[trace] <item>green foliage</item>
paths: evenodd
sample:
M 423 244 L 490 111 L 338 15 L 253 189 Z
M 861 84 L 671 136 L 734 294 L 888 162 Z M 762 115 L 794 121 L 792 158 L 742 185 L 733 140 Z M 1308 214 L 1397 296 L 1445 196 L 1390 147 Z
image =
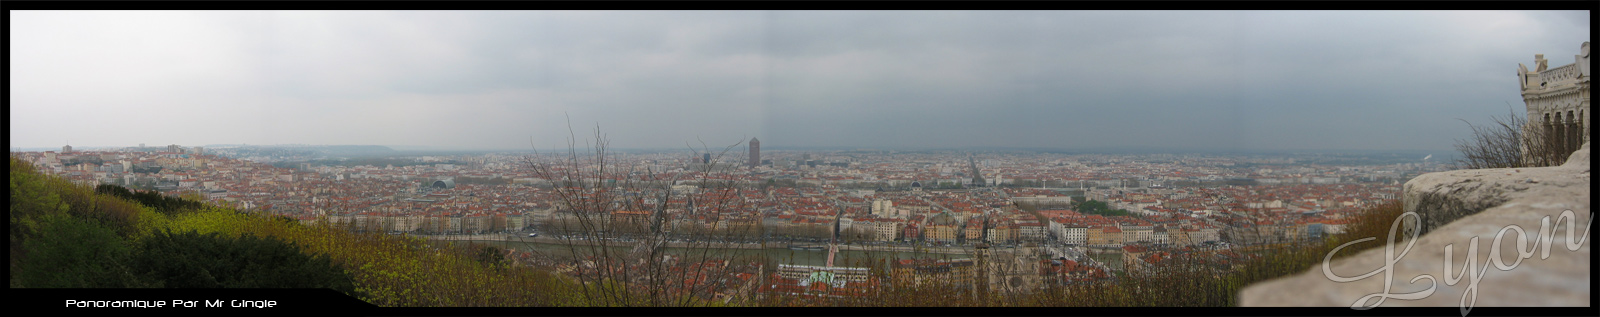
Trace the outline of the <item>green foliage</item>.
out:
M 63 195 L 70 207 L 69 212 L 76 217 L 94 221 L 116 231 L 119 235 L 129 238 L 139 237 L 148 233 L 150 228 L 144 226 L 154 221 L 159 221 L 163 216 L 138 203 L 103 195 L 97 195 L 81 186 L 75 186 Z
M 1089 214 L 1107 216 L 1131 216 L 1133 214 L 1124 209 L 1111 209 L 1107 203 L 1096 200 L 1087 200 L 1077 205 L 1077 211 L 1084 214 Z
M 443 249 L 429 245 L 425 240 L 411 237 L 356 233 L 325 224 L 306 226 L 293 219 L 248 213 L 150 193 L 135 193 L 119 187 L 88 188 L 59 177 L 39 174 L 32 166 L 13 157 L 11 173 L 11 287 L 326 287 L 340 290 L 381 306 L 541 306 L 585 303 L 575 299 L 571 281 L 531 267 L 507 265 L 499 250 Z
M 130 267 L 144 278 L 155 281 L 157 287 L 180 288 L 327 288 L 354 294 L 353 281 L 340 266 L 334 265 L 328 257 L 323 255 L 313 256 L 302 253 L 297 247 L 278 239 L 260 237 L 253 235 L 241 235 L 237 237 L 224 237 L 215 233 L 203 234 L 193 231 L 178 233 L 163 231 L 143 240 L 138 253 L 130 262 Z
M 137 236 L 144 231 L 139 224 L 151 222 L 149 213 L 139 205 L 111 197 L 103 197 L 84 186 L 78 185 L 60 177 L 41 175 L 29 164 L 13 158 L 11 172 L 12 205 L 11 209 L 13 252 L 17 252 L 21 242 L 29 239 L 29 232 L 33 231 L 42 217 L 59 214 L 64 214 L 98 223 L 125 237 Z
M 490 245 L 482 245 L 472 250 L 474 251 L 470 254 L 472 259 L 488 265 L 500 265 L 506 263 L 505 252 L 500 248 Z
M 163 195 L 159 193 L 147 191 L 133 192 L 121 186 L 106 184 L 102 184 L 95 188 L 97 193 L 109 195 L 137 202 L 143 205 L 148 206 L 164 214 L 172 214 L 200 209 L 204 207 L 204 203 L 197 201 Z
M 46 187 L 41 176 L 35 173 L 31 164 L 13 158 L 11 162 L 9 180 L 10 191 L 9 222 L 9 233 L 11 258 L 17 258 L 23 242 L 37 230 L 39 219 L 46 215 L 59 214 L 65 213 L 68 207 L 60 202 L 59 196 L 53 191 Z
M 424 239 L 375 233 L 360 233 L 324 223 L 309 226 L 277 217 L 238 212 L 222 208 L 209 207 L 202 211 L 177 216 L 169 223 L 172 230 L 193 230 L 203 233 L 216 233 L 223 236 L 250 235 L 279 238 L 302 248 L 304 253 L 327 255 L 332 261 L 348 269 L 360 298 L 372 304 L 383 306 L 543 306 L 560 304 L 554 299 L 567 281 L 553 278 L 548 272 L 525 266 L 491 265 L 473 258 L 474 249 L 446 249 L 431 245 Z
M 19 278 L 22 274 L 19 270 L 20 259 L 26 259 L 27 242 L 39 235 L 41 223 L 46 217 L 66 214 L 69 206 L 62 202 L 54 187 L 62 186 L 54 178 L 46 177 L 38 174 L 34 166 L 26 162 L 13 158 L 10 165 L 9 184 L 11 190 L 8 229 L 10 266 L 9 271 L 11 275 L 10 284 L 14 287 L 19 287 Z
M 67 288 L 119 287 L 129 287 L 138 285 L 122 264 L 130 252 L 123 239 L 112 230 L 94 222 L 62 214 L 57 214 L 42 217 L 37 235 L 25 240 L 22 247 L 27 251 L 21 259 L 13 258 L 12 287 Z

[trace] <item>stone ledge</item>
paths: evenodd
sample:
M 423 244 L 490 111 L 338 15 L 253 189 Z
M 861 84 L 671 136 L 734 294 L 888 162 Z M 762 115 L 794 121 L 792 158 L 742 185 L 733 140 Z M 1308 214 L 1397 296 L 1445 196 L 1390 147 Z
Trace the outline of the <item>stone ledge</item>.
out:
M 1367 278 L 1341 283 L 1326 277 L 1321 264 L 1303 273 L 1254 284 L 1240 292 L 1240 306 L 1320 306 L 1349 307 L 1369 294 L 1384 293 L 1386 280 L 1392 283 L 1387 293 L 1396 295 L 1434 288 L 1432 295 L 1408 301 L 1395 296 L 1384 300 L 1380 306 L 1461 306 L 1464 297 L 1475 307 L 1498 306 L 1590 306 L 1590 243 L 1587 239 L 1591 220 L 1588 155 L 1586 144 L 1562 166 L 1541 168 L 1464 170 L 1426 174 L 1406 183 L 1404 201 L 1407 211 L 1416 211 L 1422 218 L 1422 234 L 1405 254 L 1407 242 L 1398 243 L 1393 250 L 1397 258 L 1389 275 L 1381 271 Z M 1388 261 L 1385 249 L 1372 249 L 1330 263 L 1329 268 L 1338 276 L 1351 278 L 1383 269 Z M 1538 253 L 1518 262 L 1516 230 L 1507 231 L 1501 246 L 1492 246 L 1498 233 L 1513 225 L 1525 230 L 1528 245 L 1542 248 L 1546 241 L 1550 243 L 1548 259 Z M 1483 271 L 1474 295 L 1468 292 L 1473 277 L 1466 277 L 1450 285 L 1468 263 L 1476 264 L 1475 272 Z M 1509 270 L 1501 270 L 1488 261 L 1490 250 L 1501 247 L 1501 256 L 1508 264 L 1517 263 Z M 1453 246 L 1452 272 L 1445 273 L 1445 246 Z M 1535 242 L 1545 221 L 1550 222 L 1551 239 Z M 1576 251 L 1567 249 L 1569 222 L 1573 228 L 1573 243 L 1581 242 Z M 1473 237 L 1478 239 L 1477 255 L 1467 259 Z M 1572 218 L 1553 225 L 1568 209 Z
M 1404 226 L 1407 233 L 1416 229 L 1422 234 L 1466 216 L 1471 215 L 1525 196 L 1545 196 L 1562 193 L 1575 194 L 1580 191 L 1587 194 L 1589 181 L 1588 145 L 1586 143 L 1580 150 L 1575 152 L 1564 165 L 1555 167 L 1460 170 L 1425 174 L 1408 181 L 1404 186 L 1402 199 L 1405 211 L 1418 213 L 1421 217 L 1421 227 L 1409 221 Z

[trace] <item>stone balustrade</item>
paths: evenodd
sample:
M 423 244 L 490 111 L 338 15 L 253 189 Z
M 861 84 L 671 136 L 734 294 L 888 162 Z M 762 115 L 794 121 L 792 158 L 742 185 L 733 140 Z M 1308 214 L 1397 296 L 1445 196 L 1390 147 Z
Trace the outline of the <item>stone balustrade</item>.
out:
M 1559 86 L 1568 85 L 1576 83 L 1580 73 L 1577 62 L 1558 67 L 1551 68 L 1537 74 L 1541 80 L 1537 82 L 1545 83 L 1545 88 L 1553 88 Z

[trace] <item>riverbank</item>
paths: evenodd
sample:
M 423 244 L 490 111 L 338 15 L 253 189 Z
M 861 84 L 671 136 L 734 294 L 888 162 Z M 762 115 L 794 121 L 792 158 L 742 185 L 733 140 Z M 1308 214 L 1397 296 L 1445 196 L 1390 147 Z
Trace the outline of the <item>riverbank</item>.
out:
M 480 234 L 478 235 L 410 235 L 433 240 L 454 241 L 487 241 L 518 242 L 557 245 L 572 245 L 583 246 L 604 245 L 618 247 L 631 247 L 638 241 L 610 241 L 582 240 L 545 237 L 531 237 L 509 234 Z M 865 245 L 839 245 L 840 251 L 879 252 L 905 252 L 947 254 L 956 254 L 963 255 L 971 253 L 971 247 L 953 246 L 921 246 L 917 247 L 907 246 Z M 792 245 L 798 246 L 825 247 L 827 244 L 774 242 L 764 244 L 756 243 L 687 242 L 667 242 L 664 247 L 673 248 L 753 249 L 786 249 Z

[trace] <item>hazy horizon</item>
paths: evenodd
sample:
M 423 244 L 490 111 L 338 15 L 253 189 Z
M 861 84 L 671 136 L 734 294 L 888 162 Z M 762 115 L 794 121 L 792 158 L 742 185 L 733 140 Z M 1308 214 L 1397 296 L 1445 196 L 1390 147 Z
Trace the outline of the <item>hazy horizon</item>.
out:
M 1517 63 L 1533 65 L 1533 54 L 1544 54 L 1551 67 L 1569 64 L 1592 28 L 1588 11 L 925 11 L 891 12 L 740 11 L 515 12 L 447 11 L 11 11 L 10 148 L 97 147 L 233 144 L 314 144 L 497 150 L 564 149 L 570 130 L 582 145 L 598 126 L 616 149 L 720 148 L 757 136 L 765 149 L 1139 149 L 1177 152 L 1450 151 L 1455 140 L 1471 137 L 1464 119 L 1477 125 L 1524 108 L 1516 80 Z
M 951 151 L 979 153 L 1031 152 L 1038 153 L 1138 155 L 1143 154 L 1200 154 L 1241 155 L 1264 154 L 1270 155 L 1289 154 L 1352 154 L 1361 155 L 1384 154 L 1430 154 L 1442 158 L 1451 158 L 1458 154 L 1451 150 L 1421 149 L 1390 149 L 1380 150 L 1358 149 L 1284 149 L 1262 150 L 1200 149 L 1178 149 L 1122 147 L 1073 148 L 988 147 L 982 146 L 958 147 L 845 147 L 839 146 L 791 147 L 769 147 L 763 143 L 762 152 L 841 152 L 864 151 L 929 152 Z M 486 148 L 359 144 L 200 144 L 180 145 L 186 147 L 200 146 L 214 149 L 218 146 L 283 147 L 305 146 L 313 147 L 360 146 L 384 146 L 394 151 L 399 155 L 414 155 L 418 152 L 443 153 L 455 152 L 468 153 L 497 152 L 530 152 L 530 148 Z M 692 149 L 686 147 L 666 148 L 651 148 L 641 147 L 627 148 L 613 147 L 608 151 L 623 152 L 663 153 L 683 151 L 704 151 L 698 146 Z M 84 150 L 88 151 L 137 147 L 137 144 L 122 146 L 73 146 L 74 150 Z M 62 147 L 12 147 L 11 150 L 20 150 L 25 152 L 60 151 Z M 565 153 L 567 148 L 541 148 L 535 149 L 541 153 Z M 747 148 L 743 143 L 729 151 L 730 155 L 743 155 Z M 710 147 L 713 152 L 721 151 L 727 145 Z M 163 148 L 167 145 L 145 144 L 151 148 Z M 579 151 L 586 151 L 580 144 Z

